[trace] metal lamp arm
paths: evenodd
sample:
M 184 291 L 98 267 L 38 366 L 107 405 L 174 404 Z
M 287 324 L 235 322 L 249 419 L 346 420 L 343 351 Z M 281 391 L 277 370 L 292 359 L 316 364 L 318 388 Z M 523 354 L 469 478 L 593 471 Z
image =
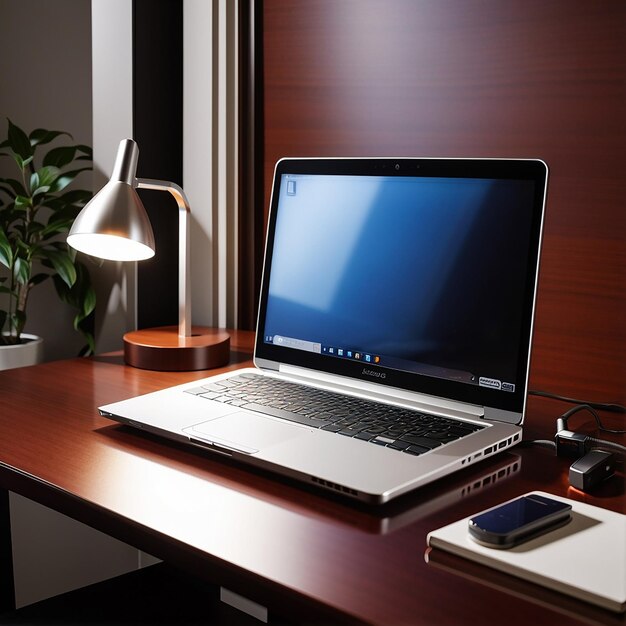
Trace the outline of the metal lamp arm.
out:
M 190 240 L 190 228 L 189 224 L 190 206 L 187 198 L 182 188 L 173 182 L 150 179 L 135 178 L 135 188 L 168 191 L 173 195 L 179 208 L 179 240 L 178 244 L 179 254 L 179 276 L 178 299 L 179 323 L 178 335 L 184 337 L 192 336 L 191 317 L 190 286 L 190 274 L 189 270 L 190 260 L 189 244 Z

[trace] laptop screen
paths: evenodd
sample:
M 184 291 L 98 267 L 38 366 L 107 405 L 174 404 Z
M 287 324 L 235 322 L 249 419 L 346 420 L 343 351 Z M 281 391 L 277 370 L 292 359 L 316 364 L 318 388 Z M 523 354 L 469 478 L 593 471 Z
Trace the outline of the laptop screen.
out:
M 257 342 L 257 357 L 333 372 L 431 394 L 509 410 L 521 410 L 525 390 L 546 167 L 539 161 L 332 159 L 326 160 L 284 160 L 278 163 L 274 185 Z

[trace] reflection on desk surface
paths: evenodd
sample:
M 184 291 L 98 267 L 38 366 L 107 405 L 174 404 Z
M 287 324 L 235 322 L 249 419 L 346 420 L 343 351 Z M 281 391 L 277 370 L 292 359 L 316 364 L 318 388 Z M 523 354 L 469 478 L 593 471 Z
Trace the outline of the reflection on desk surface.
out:
M 460 473 L 457 478 L 466 478 L 466 480 L 446 489 L 442 489 L 427 499 L 423 499 L 419 504 L 409 504 L 410 500 L 402 504 L 402 507 L 384 516 L 377 517 L 372 513 L 373 520 L 368 526 L 367 531 L 385 534 L 393 532 L 423 518 L 456 504 L 462 499 L 470 497 L 512 477 L 520 471 L 522 461 L 519 455 L 511 453 L 503 453 L 493 462 L 483 467 L 479 465 L 474 467 L 476 471 L 466 476 Z M 421 493 L 418 489 L 417 496 Z
M 259 500 L 270 502 L 294 513 L 334 524 L 341 524 L 367 533 L 384 535 L 389 534 L 486 490 L 511 478 L 521 471 L 522 459 L 518 454 L 507 451 L 419 489 L 381 506 L 373 506 L 343 498 L 327 491 L 322 491 L 265 471 L 242 466 L 229 459 L 216 459 L 213 455 L 208 456 L 201 451 L 178 445 L 170 440 L 165 446 L 161 438 L 120 425 L 113 425 L 98 429 L 99 433 L 107 437 L 109 444 L 129 452 L 129 443 L 133 449 L 150 446 L 151 455 L 155 451 L 151 444 L 157 444 L 162 453 L 159 463 L 167 467 L 172 460 L 166 453 L 174 449 L 185 451 L 186 464 L 189 472 L 207 479 L 205 472 L 210 471 L 210 480 L 219 484 L 222 478 L 228 481 L 229 489 L 244 492 Z M 306 493 L 306 498 L 294 497 L 294 493 Z M 255 478 L 253 483 L 246 481 L 247 476 Z

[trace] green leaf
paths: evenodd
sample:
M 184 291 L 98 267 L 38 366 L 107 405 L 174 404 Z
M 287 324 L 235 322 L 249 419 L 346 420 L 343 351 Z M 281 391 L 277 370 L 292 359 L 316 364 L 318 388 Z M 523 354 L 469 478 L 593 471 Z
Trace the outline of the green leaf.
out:
M 50 274 L 44 273 L 39 273 L 33 276 L 32 276 L 29 282 L 30 287 L 36 286 L 38 284 L 39 284 L 50 277 Z
M 50 225 L 55 222 L 62 221 L 73 221 L 77 216 L 81 209 L 79 205 L 64 205 L 60 210 L 55 210 L 50 213 L 47 225 Z
M 39 128 L 34 130 L 30 134 L 29 139 L 31 146 L 42 145 L 50 142 L 60 135 L 65 135 L 73 138 L 69 133 L 61 131 L 51 131 L 44 129 Z
M 72 190 L 66 192 L 59 196 L 53 197 L 50 196 L 46 198 L 45 205 L 56 212 L 60 212 L 73 211 L 74 217 L 78 212 L 93 196 L 91 192 L 84 190 Z
M 24 209 L 30 206 L 31 206 L 31 200 L 29 197 L 25 196 L 18 195 L 15 199 L 15 207 L 18 209 Z
M 30 179 L 30 183 L 31 195 L 34 195 L 33 190 L 37 189 L 39 185 L 39 175 L 36 171 L 31 175 Z
M 10 269 L 13 263 L 13 252 L 10 243 L 6 234 L 3 230 L 0 230 L 0 263 Z
M 28 283 L 31 269 L 31 264 L 26 260 L 19 256 L 15 258 L 13 269 L 14 280 L 20 284 L 25 285 Z
M 43 166 L 54 166 L 60 168 L 72 162 L 77 150 L 77 146 L 63 146 L 61 147 L 54 148 L 45 155 L 43 162 Z
M 30 183 L 31 193 L 32 196 L 48 192 L 51 186 L 56 180 L 61 172 L 57 167 L 49 166 L 45 166 L 40 169 L 31 175 Z
M 29 138 L 23 130 L 14 124 L 8 119 L 8 139 L 9 145 L 15 154 L 20 156 L 25 160 L 30 157 L 32 160 L 33 152 Z
M 14 154 L 14 159 L 20 169 L 20 170 L 24 170 L 28 164 L 30 164 L 33 160 L 33 156 L 27 157 L 29 158 L 24 159 L 19 155 L 18 154 Z
M 31 221 L 27 226 L 26 231 L 28 235 L 31 235 L 42 232 L 44 228 L 44 225 L 39 222 L 35 221 Z
M 53 276 L 53 281 L 59 297 L 65 302 L 78 310 L 74 319 L 74 326 L 84 337 L 87 342 L 87 346 L 80 353 L 86 355 L 95 352 L 94 340 L 92 332 L 93 328 L 93 315 L 95 308 L 96 298 L 87 269 L 81 262 L 77 261 L 75 266 L 77 275 L 76 281 L 70 289 L 66 283 L 62 281 L 58 275 Z
M 77 157 L 77 160 L 93 160 L 93 151 L 91 147 L 86 145 L 78 145 L 77 148 L 79 151 L 83 153 L 82 155 Z
M 96 296 L 95 291 L 91 285 L 89 284 L 86 289 L 86 291 L 83 302 L 83 316 L 86 317 L 95 311 L 96 303 Z
M 62 190 L 70 184 L 79 173 L 90 170 L 92 168 L 83 168 L 71 171 L 65 173 L 58 177 L 56 181 L 51 185 L 50 189 L 50 193 L 56 193 Z
M 1 179 L 1 183 L 5 183 L 13 190 L 13 198 L 17 195 L 26 196 L 28 195 L 22 184 L 18 180 L 7 178 Z
M 68 219 L 61 219 L 49 222 L 41 231 L 40 234 L 43 237 L 47 238 L 53 235 L 69 231 L 74 220 L 72 217 Z
M 24 255 L 28 256 L 29 255 L 31 250 L 29 246 L 23 241 L 18 239 L 15 242 L 17 250 L 16 255 L 21 251 Z M 26 227 L 24 227 L 24 232 L 26 232 Z
M 39 182 L 40 186 L 47 185 L 51 185 L 56 179 L 59 176 L 60 172 L 58 168 L 53 166 L 44 166 L 37 171 L 39 178 Z
M 49 248 L 42 249 L 42 251 L 45 256 L 51 263 L 58 275 L 68 287 L 72 287 L 76 280 L 76 270 L 72 261 L 67 251 L 62 251 Z

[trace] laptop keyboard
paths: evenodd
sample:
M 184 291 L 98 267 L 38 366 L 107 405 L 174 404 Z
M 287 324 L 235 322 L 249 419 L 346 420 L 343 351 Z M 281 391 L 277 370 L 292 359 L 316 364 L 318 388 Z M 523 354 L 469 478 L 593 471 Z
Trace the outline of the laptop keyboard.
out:
M 184 390 L 199 397 L 232 405 L 301 424 L 361 440 L 410 454 L 418 455 L 482 429 L 481 426 L 405 408 L 348 396 L 251 373 L 243 373 L 230 378 Z

